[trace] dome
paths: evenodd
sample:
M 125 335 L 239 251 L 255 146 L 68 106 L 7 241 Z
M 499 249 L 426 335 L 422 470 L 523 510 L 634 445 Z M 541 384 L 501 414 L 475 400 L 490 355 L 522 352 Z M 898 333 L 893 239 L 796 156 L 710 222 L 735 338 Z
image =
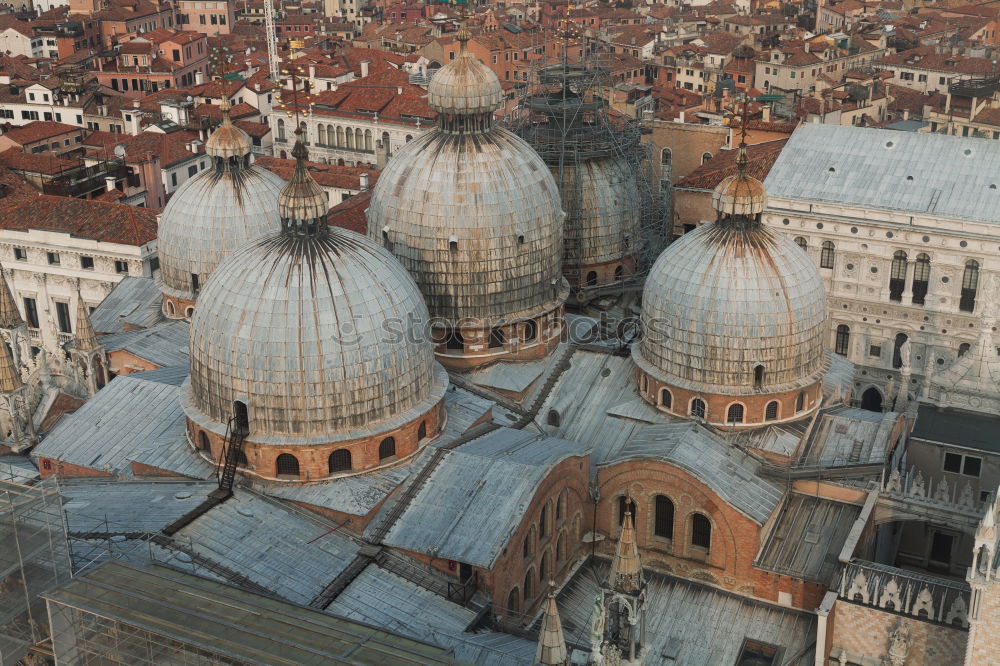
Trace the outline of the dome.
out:
M 440 69 L 433 77 L 428 87 L 428 104 L 439 113 L 492 113 L 503 105 L 503 89 L 495 73 L 484 64 L 465 50 L 463 45 L 459 56 Z
M 405 145 L 383 170 L 374 189 L 367 213 L 369 236 L 386 244 L 414 277 L 423 294 L 432 317 L 453 320 L 469 318 L 494 320 L 513 319 L 558 298 L 562 290 L 561 263 L 563 217 L 558 189 L 547 166 L 530 146 L 509 131 L 497 128 L 483 134 L 453 134 L 431 130 Z
M 422 416 L 439 403 L 447 386 L 447 374 L 435 361 L 426 334 L 428 313 L 413 279 L 391 254 L 360 234 L 326 225 L 327 205 L 318 205 L 322 192 L 305 168 L 306 149 L 298 139 L 293 154 L 298 158 L 294 175 L 280 193 L 280 229 L 245 245 L 221 263 L 202 292 L 191 323 L 189 392 L 183 403 L 189 419 L 205 427 L 227 423 L 241 401 L 248 412 L 249 436 L 255 444 L 315 444 L 362 438 L 374 432 L 387 432 Z
M 702 225 L 671 244 L 658 258 L 647 277 L 642 304 L 643 340 L 633 348 L 633 357 L 640 369 L 661 382 L 691 391 L 733 395 L 766 392 L 793 391 L 817 383 L 827 366 L 823 342 L 826 329 L 826 302 L 823 284 L 813 261 L 788 237 L 759 223 L 747 229 L 721 221 Z
M 205 146 L 207 154 L 214 158 L 241 158 L 252 153 L 252 143 L 248 134 L 233 125 L 230 118 L 228 100 L 224 98 L 222 107 L 223 115 L 222 123 L 207 140 Z
M 761 214 L 767 206 L 767 195 L 764 185 L 760 180 L 740 174 L 735 174 L 727 177 L 713 190 L 712 199 L 713 208 L 720 214 L 753 216 Z
M 367 211 L 369 236 L 389 248 L 412 274 L 422 292 L 433 319 L 454 325 L 457 321 L 508 322 L 534 317 L 561 307 L 569 290 L 561 276 L 563 224 L 560 196 L 555 180 L 539 155 L 520 136 L 493 126 L 493 112 L 502 102 L 502 90 L 496 75 L 466 50 L 469 34 L 463 26 L 458 35 L 460 55 L 436 74 L 428 90 L 431 103 L 439 112 L 438 126 L 406 144 L 381 172 Z
M 157 246 L 161 269 L 162 289 L 166 297 L 191 302 L 218 264 L 228 253 L 254 239 L 281 228 L 276 203 L 285 181 L 271 171 L 249 164 L 250 151 L 249 140 L 243 146 L 238 136 L 246 134 L 228 123 L 228 113 L 224 113 L 224 124 L 213 133 L 206 144 L 206 150 L 213 163 L 210 167 L 183 183 L 170 198 L 159 220 Z M 246 149 L 244 154 L 237 156 L 234 151 Z
M 201 294 L 192 319 L 190 347 L 191 362 L 190 395 L 184 409 L 195 422 L 225 423 L 233 414 L 235 400 L 248 403 L 252 440 L 262 443 L 321 443 L 357 437 L 359 431 L 390 428 L 429 410 L 440 400 L 448 383 L 445 372 L 437 363 L 422 331 L 428 312 L 411 278 L 393 256 L 361 235 L 331 227 L 328 233 L 312 240 L 273 233 L 240 249 L 223 262 Z M 416 335 L 392 335 L 392 326 L 412 328 Z
M 625 257 L 634 256 L 640 246 L 640 201 L 637 183 L 622 163 L 614 159 L 587 160 L 578 165 L 568 164 L 562 168 L 561 186 L 567 218 L 565 228 L 566 248 L 565 265 L 575 267 L 621 261 Z M 559 167 L 553 167 L 554 175 L 559 178 Z

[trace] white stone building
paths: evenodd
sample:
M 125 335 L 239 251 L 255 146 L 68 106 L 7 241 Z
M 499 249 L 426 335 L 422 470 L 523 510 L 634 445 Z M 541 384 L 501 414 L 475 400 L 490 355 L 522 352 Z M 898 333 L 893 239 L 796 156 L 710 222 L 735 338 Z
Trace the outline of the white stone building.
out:
M 911 342 L 912 374 L 908 381 L 910 396 L 917 397 L 926 392 L 928 377 L 944 369 L 978 339 L 984 302 L 997 296 L 986 292 L 987 275 L 1000 272 L 1000 235 L 996 212 L 1000 203 L 1000 148 L 995 141 L 839 126 L 808 124 L 795 131 L 766 180 L 770 201 L 764 221 L 792 236 L 820 266 L 829 300 L 828 346 L 857 364 L 854 397 L 874 407 L 890 406 L 899 388 L 902 343 Z

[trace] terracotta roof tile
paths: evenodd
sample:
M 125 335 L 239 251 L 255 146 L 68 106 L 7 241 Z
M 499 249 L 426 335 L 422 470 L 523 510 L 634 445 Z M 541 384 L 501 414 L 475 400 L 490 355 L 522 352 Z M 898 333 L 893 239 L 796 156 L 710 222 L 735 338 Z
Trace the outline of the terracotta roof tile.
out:
M 35 121 L 25 125 L 7 130 L 3 135 L 18 144 L 22 145 L 50 138 L 74 131 L 79 132 L 80 127 L 52 121 Z
M 708 190 L 713 189 L 728 176 L 737 174 L 736 158 L 738 151 L 734 150 L 721 151 L 690 174 L 676 183 L 675 188 L 703 189 Z M 747 171 L 748 175 L 761 181 L 765 179 L 788 139 L 781 139 L 747 147 L 748 160 Z
M 156 238 L 157 226 L 157 210 L 95 200 L 89 200 L 47 195 L 40 195 L 33 199 L 21 202 L 3 209 L 0 218 L 0 228 L 23 230 L 35 229 L 66 232 L 83 238 L 132 245 L 142 245 Z

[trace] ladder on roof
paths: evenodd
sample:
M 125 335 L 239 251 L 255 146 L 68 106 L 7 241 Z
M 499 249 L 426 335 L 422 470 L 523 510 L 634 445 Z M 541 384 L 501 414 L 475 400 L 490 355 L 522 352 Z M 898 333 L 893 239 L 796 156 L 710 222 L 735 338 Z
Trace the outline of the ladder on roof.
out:
M 234 485 L 236 470 L 239 463 L 245 459 L 243 448 L 248 431 L 247 424 L 240 421 L 234 416 L 228 420 L 226 433 L 219 462 L 217 475 L 220 490 L 230 494 Z

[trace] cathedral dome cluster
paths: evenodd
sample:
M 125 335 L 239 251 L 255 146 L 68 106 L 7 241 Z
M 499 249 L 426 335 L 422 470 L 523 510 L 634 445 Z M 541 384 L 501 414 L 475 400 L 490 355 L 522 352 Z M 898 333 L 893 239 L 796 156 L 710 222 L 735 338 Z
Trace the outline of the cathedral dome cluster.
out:
M 538 358 L 559 343 L 559 315 L 569 289 L 561 275 L 562 215 L 559 191 L 547 166 L 524 139 L 493 125 L 493 114 L 503 102 L 502 88 L 495 74 L 465 50 L 463 39 L 460 55 L 437 73 L 429 86 L 429 102 L 439 113 L 439 126 L 408 143 L 389 163 L 380 176 L 367 212 L 369 236 L 391 251 L 412 274 L 423 295 L 433 321 L 438 358 L 453 367 L 466 367 L 506 358 Z
M 759 223 L 766 201 L 763 183 L 744 174 L 742 167 L 739 174 L 721 182 L 713 194 L 718 219 L 682 236 L 659 256 L 648 277 L 642 303 L 643 340 L 632 349 L 639 372 L 640 390 L 646 399 L 675 414 L 698 417 L 717 425 L 750 425 L 795 419 L 815 409 L 820 403 L 820 380 L 828 365 L 823 343 L 826 326 L 825 290 L 814 263 L 790 238 Z
M 362 235 L 326 225 L 327 199 L 305 168 L 306 149 L 299 141 L 293 152 L 298 161 L 294 174 L 272 206 L 281 218 L 279 228 L 235 251 L 219 265 L 198 299 L 191 325 L 191 375 L 182 403 L 193 443 L 218 459 L 227 430 L 245 430 L 244 470 L 266 478 L 315 479 L 367 469 L 414 454 L 421 442 L 438 431 L 447 375 L 435 361 L 426 337 L 427 309 L 411 277 L 391 254 Z
M 231 124 L 228 111 L 224 109 L 222 125 L 206 141 L 206 154 L 211 160 L 210 166 L 181 185 L 170 199 L 160 218 L 157 245 L 160 262 L 164 313 L 170 318 L 189 318 L 198 293 L 221 260 L 230 252 L 263 234 L 277 230 L 280 226 L 276 203 L 284 181 L 274 173 L 250 164 L 251 144 L 248 134 Z

